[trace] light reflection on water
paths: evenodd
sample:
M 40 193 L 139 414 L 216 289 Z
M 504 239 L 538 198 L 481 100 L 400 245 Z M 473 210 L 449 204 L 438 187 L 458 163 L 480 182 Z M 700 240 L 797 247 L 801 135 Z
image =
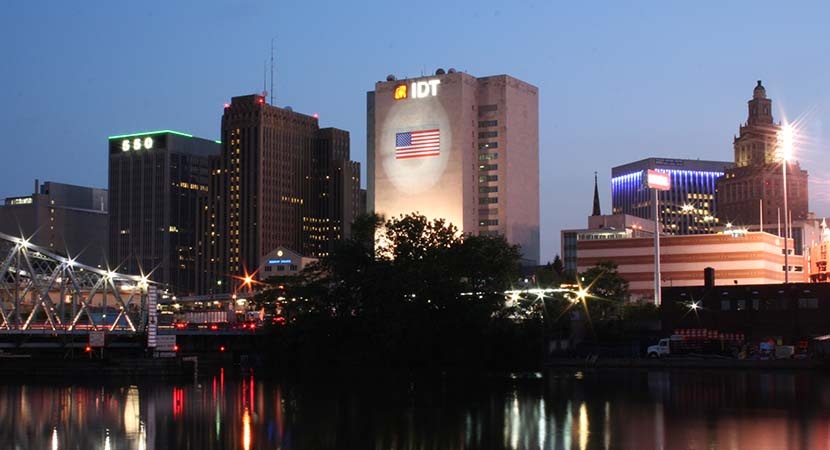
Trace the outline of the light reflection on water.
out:
M 656 371 L 553 373 L 540 380 L 507 380 L 433 379 L 419 380 L 346 378 L 278 380 L 250 373 L 229 375 L 224 372 L 199 380 L 199 384 L 160 382 L 152 384 L 91 386 L 80 384 L 58 386 L 46 383 L 0 384 L 0 450 L 37 448 L 66 449 L 129 449 L 150 450 L 172 448 L 213 449 L 340 449 L 363 448 L 406 450 L 451 449 L 571 450 L 604 449 L 830 449 L 830 379 L 818 372 Z

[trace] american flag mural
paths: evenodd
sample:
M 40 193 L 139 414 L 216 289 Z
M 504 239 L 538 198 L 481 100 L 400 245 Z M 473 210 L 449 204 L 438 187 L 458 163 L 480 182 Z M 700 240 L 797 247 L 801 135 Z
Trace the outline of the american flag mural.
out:
M 431 129 L 429 130 L 411 131 L 396 133 L 396 138 L 395 155 L 396 159 L 407 159 L 423 157 L 440 156 L 440 129 Z

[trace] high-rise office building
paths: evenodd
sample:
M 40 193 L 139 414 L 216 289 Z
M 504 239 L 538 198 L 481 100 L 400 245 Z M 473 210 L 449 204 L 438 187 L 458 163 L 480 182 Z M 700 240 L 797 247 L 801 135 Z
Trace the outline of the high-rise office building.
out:
M 180 294 L 194 293 L 196 280 L 197 231 L 199 208 L 207 198 L 209 175 L 208 158 L 221 150 L 219 142 L 169 130 L 115 136 L 109 137 L 109 196 L 110 212 L 109 235 L 109 264 L 120 272 L 134 274 L 149 274 L 151 279 Z
M 725 176 L 719 180 L 717 186 L 718 216 L 722 222 L 728 221 L 743 226 L 755 226 L 763 223 L 767 229 L 771 229 L 770 225 L 785 222 L 788 215 L 783 211 L 784 201 L 783 176 L 778 141 L 778 134 L 782 126 L 773 122 L 771 99 L 767 98 L 765 89 L 759 79 L 753 91 L 753 97 L 748 102 L 748 115 L 746 123 L 740 126 L 738 136 L 733 139 L 735 166 L 725 172 Z M 801 169 L 798 161 L 787 161 L 787 196 L 790 220 L 797 221 L 808 219 L 808 172 Z
M 234 289 L 233 279 L 255 273 L 263 256 L 280 247 L 311 257 L 327 256 L 338 239 L 348 237 L 350 223 L 359 212 L 360 185 L 359 164 L 349 160 L 349 135 L 347 131 L 331 128 L 320 129 L 316 117 L 269 105 L 262 95 L 235 96 L 226 107 L 222 119 L 222 153 L 211 160 L 210 198 L 203 206 L 204 216 L 198 285 L 201 293 L 228 292 Z
M 391 75 L 367 94 L 367 190 L 367 209 L 388 217 L 417 212 L 431 219 L 442 218 L 455 225 L 464 233 L 487 235 L 503 235 L 509 242 L 520 245 L 524 264 L 539 264 L 539 189 L 538 88 L 507 75 L 478 78 L 451 69 L 446 73 L 440 68 L 433 76 L 399 80 Z
M 108 195 L 106 189 L 78 186 L 47 181 L 42 184 L 35 180 L 35 190 L 31 195 L 6 198 L 4 205 L 0 207 L 0 232 L 29 239 L 32 243 L 90 266 L 104 266 L 107 258 L 107 227 Z
M 612 214 L 626 214 L 647 219 L 654 220 L 654 206 L 651 192 L 643 184 L 643 171 L 652 170 L 668 173 L 671 181 L 671 189 L 664 191 L 659 191 L 658 204 L 660 211 L 659 215 L 663 233 L 679 235 L 712 233 L 718 224 L 718 213 L 719 207 L 716 197 L 716 182 L 733 163 L 727 162 L 660 158 L 649 158 L 612 168 Z

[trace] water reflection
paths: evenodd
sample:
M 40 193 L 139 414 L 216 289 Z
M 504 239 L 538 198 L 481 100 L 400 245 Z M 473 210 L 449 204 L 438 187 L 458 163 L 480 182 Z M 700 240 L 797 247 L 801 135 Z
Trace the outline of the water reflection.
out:
M 451 449 L 537 449 L 541 450 L 632 449 L 830 449 L 830 380 L 822 374 L 809 372 L 654 371 L 551 373 L 544 379 L 507 381 L 456 379 L 402 380 L 397 377 L 374 379 L 335 377 L 317 380 L 300 379 L 284 380 L 220 372 L 198 382 L 100 386 L 39 384 L 0 384 L 0 449 L 39 448 L 131 449 L 150 450 L 171 448 L 212 449 L 347 449 L 356 448 L 406 450 Z

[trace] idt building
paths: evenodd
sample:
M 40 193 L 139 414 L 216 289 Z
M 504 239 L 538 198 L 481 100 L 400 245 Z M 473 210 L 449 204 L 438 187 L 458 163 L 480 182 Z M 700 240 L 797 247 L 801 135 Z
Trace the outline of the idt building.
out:
M 433 76 L 399 80 L 391 75 L 375 85 L 375 90 L 367 93 L 367 209 L 390 218 L 418 211 L 430 219 L 442 218 L 456 226 L 463 232 L 480 235 L 503 235 L 509 242 L 520 245 L 524 264 L 535 265 L 539 259 L 539 187 L 538 88 L 508 75 L 478 78 L 452 70 L 438 69 Z
M 110 242 L 109 257 L 110 268 L 122 273 L 137 274 L 148 274 L 151 280 L 162 284 L 178 294 L 194 293 L 196 279 L 197 229 L 200 206 L 207 196 L 209 176 L 208 157 L 219 153 L 219 142 L 169 130 L 129 134 L 109 137 L 109 196 L 110 212 L 109 235 Z

